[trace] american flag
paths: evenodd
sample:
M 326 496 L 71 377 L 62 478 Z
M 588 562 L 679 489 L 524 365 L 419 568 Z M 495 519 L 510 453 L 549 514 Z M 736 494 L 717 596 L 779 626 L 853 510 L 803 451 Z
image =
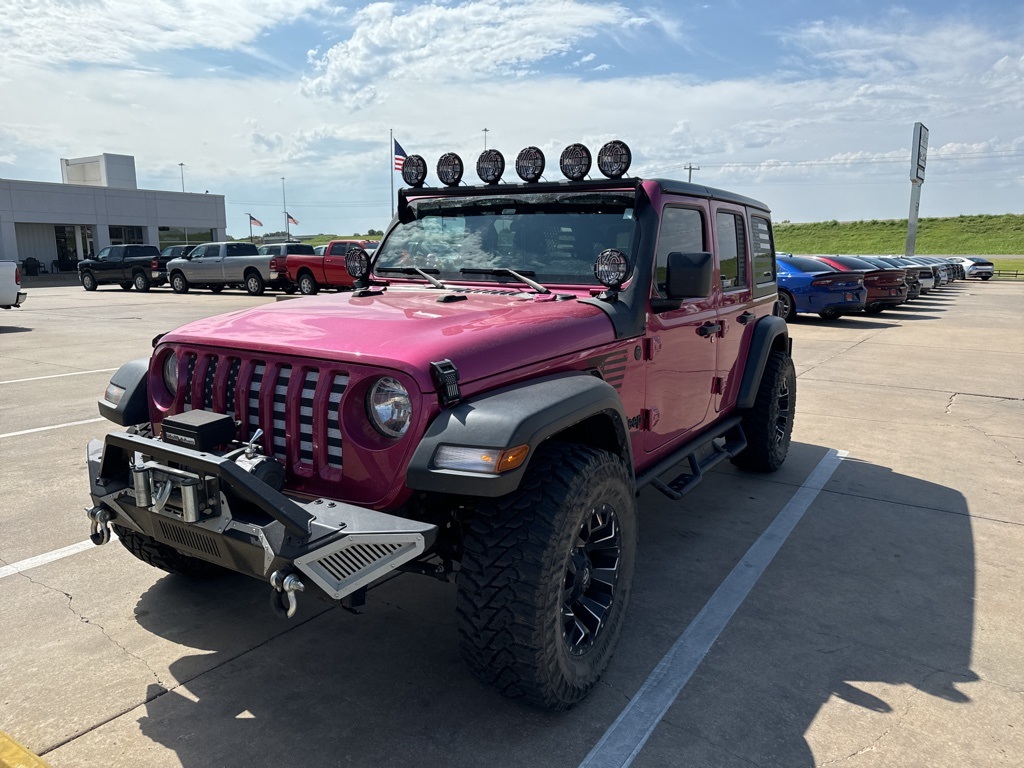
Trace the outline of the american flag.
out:
M 400 172 L 403 170 L 404 164 L 407 154 L 396 139 L 394 142 L 394 170 Z
M 286 211 L 286 215 L 288 223 L 296 225 L 299 225 L 299 221 L 297 220 L 288 213 Z
M 249 214 L 250 224 L 260 227 L 264 227 L 261 221 L 255 218 L 252 214 Z

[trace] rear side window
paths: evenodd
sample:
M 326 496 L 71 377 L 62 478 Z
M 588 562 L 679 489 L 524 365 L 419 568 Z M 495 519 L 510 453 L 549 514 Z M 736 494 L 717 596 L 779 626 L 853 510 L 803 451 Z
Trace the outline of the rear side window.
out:
M 258 249 L 254 244 L 248 243 L 242 243 L 237 242 L 233 243 L 228 243 L 226 253 L 227 257 L 238 256 L 258 255 Z
M 662 297 L 666 296 L 665 281 L 668 255 L 673 252 L 694 253 L 707 251 L 704 227 L 704 220 L 700 210 L 680 207 L 665 207 L 662 214 L 657 247 L 656 272 L 656 286 L 658 294 Z
M 753 280 L 755 297 L 772 294 L 775 290 L 776 274 L 775 252 L 770 221 L 766 218 L 760 216 L 752 215 L 750 219 L 751 239 L 753 262 Z
M 315 251 L 313 246 L 306 244 L 290 244 L 286 246 L 286 253 L 289 254 L 315 255 Z
M 729 291 L 748 287 L 746 241 L 743 217 L 738 214 L 720 211 L 716 215 L 716 226 L 722 290 Z

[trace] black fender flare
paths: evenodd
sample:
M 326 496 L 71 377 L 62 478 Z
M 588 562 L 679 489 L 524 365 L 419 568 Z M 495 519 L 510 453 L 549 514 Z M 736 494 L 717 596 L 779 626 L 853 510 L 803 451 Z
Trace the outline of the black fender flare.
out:
M 632 473 L 633 465 L 625 412 L 617 390 L 602 379 L 585 371 L 552 375 L 502 388 L 465 400 L 439 414 L 429 426 L 414 453 L 406 473 L 406 485 L 413 490 L 496 498 L 513 491 L 518 487 L 537 447 L 546 440 L 595 416 L 608 418 L 614 433 L 615 446 Z M 516 469 L 497 475 L 438 468 L 433 461 L 437 451 L 443 444 L 494 449 L 510 448 L 524 444 L 530 445 L 527 461 Z
M 788 327 L 784 319 L 771 315 L 762 318 L 756 323 L 747 358 L 737 402 L 737 407 L 741 409 L 751 409 L 754 405 L 760 384 L 770 353 L 780 345 L 787 353 L 791 355 L 791 340 L 788 335 Z
M 129 426 L 149 422 L 148 393 L 148 385 L 147 381 L 150 359 L 145 357 L 124 363 L 113 375 L 110 380 L 110 385 L 124 390 L 116 403 L 107 399 L 106 395 L 98 400 L 99 411 L 101 416 L 121 426 Z M 110 393 L 110 386 L 106 392 Z

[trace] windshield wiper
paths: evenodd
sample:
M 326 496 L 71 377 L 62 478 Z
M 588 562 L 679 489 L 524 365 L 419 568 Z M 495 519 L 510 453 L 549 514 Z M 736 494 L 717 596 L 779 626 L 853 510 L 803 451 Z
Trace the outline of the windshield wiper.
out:
M 529 271 L 517 272 L 508 268 L 498 267 L 500 268 L 464 268 L 460 269 L 460 274 L 474 274 L 498 276 L 509 276 L 527 285 L 542 295 L 551 293 L 550 289 L 535 281 L 529 279 L 528 275 L 531 276 L 537 274 L 533 271 Z
M 376 271 L 382 273 L 398 273 L 408 275 L 418 275 L 422 277 L 437 288 L 445 289 L 448 287 L 439 280 L 433 277 L 431 273 L 436 274 L 441 272 L 437 269 L 429 269 L 425 270 L 417 267 L 378 267 Z

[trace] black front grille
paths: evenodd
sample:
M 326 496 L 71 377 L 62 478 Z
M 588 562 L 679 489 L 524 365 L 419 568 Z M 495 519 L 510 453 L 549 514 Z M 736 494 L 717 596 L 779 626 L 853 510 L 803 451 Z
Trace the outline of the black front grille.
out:
M 178 410 L 201 407 L 214 412 L 231 414 L 241 423 L 240 438 L 247 440 L 260 429 L 264 431 L 260 441 L 264 451 L 290 466 L 294 463 L 316 469 L 342 468 L 341 402 L 349 380 L 348 374 L 334 367 L 311 366 L 209 353 L 184 352 L 184 380 L 179 396 Z

